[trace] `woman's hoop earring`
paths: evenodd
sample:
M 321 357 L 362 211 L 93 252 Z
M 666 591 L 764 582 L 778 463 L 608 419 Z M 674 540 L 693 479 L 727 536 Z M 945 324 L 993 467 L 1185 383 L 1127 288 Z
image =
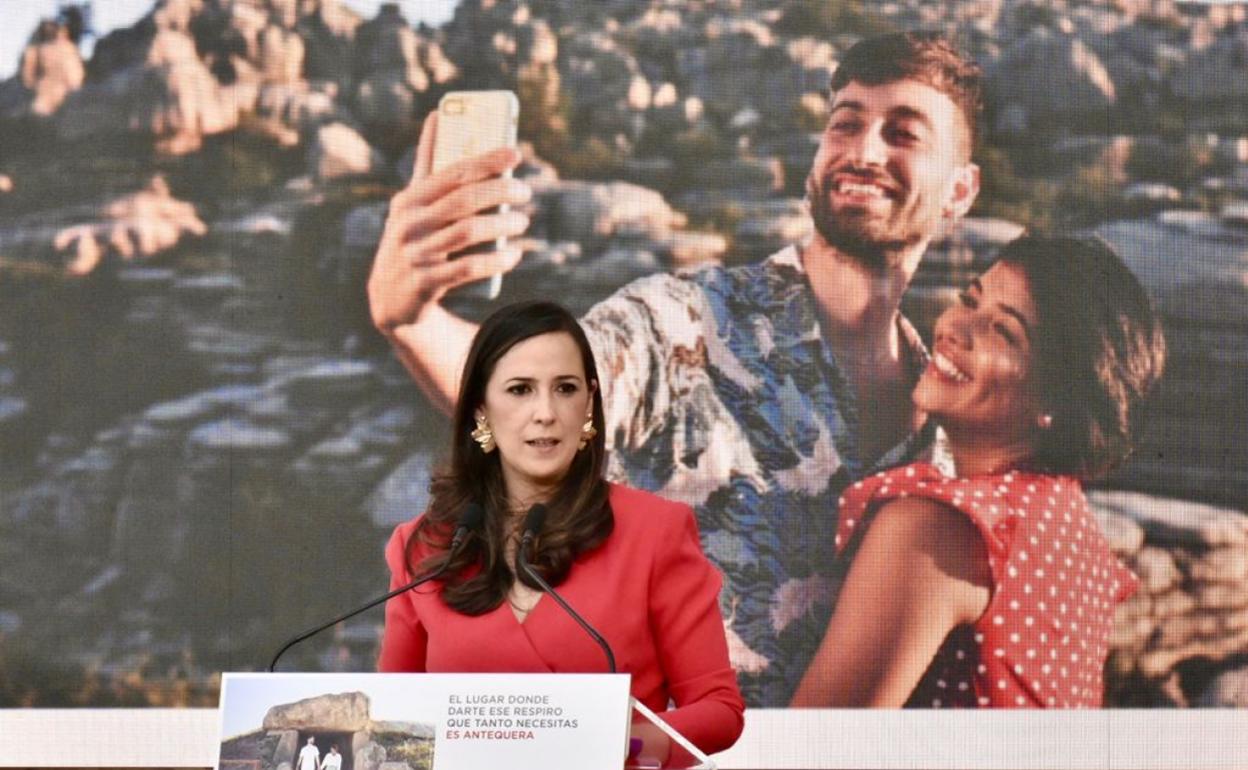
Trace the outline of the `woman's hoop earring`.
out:
M 483 453 L 488 454 L 496 448 L 496 443 L 491 429 L 484 415 L 479 414 L 475 415 L 476 427 L 470 434 L 471 438 L 478 443 Z

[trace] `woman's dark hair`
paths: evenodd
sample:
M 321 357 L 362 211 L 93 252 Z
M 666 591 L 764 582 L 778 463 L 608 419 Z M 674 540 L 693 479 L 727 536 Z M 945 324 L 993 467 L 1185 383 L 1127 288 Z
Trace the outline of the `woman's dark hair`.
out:
M 563 306 L 542 300 L 506 305 L 487 317 L 473 339 L 461 377 L 459 392 L 452 419 L 453 438 L 449 463 L 435 473 L 431 486 L 431 503 L 406 545 L 406 561 L 411 575 L 442 566 L 457 517 L 469 502 L 481 503 L 487 515 L 481 531 L 469 536 L 459 554 L 449 563 L 442 591 L 443 600 L 457 612 L 479 616 L 501 605 L 516 577 L 534 589 L 539 587 L 524 574 L 514 575 L 505 558 L 505 547 L 513 522 L 497 449 L 487 455 L 471 437 L 475 412 L 484 401 L 486 386 L 499 360 L 519 342 L 548 333 L 569 333 L 579 350 L 588 385 L 599 380 L 590 344 L 578 322 Z M 531 563 L 553 586 L 563 582 L 575 557 L 600 545 L 611 534 L 614 524 L 605 478 L 605 427 L 601 398 L 593 394 L 592 420 L 598 434 L 574 458 L 569 472 L 547 506 L 549 511 L 544 531 L 536 540 Z M 432 546 L 436 552 L 421 564 L 414 563 L 421 545 Z
M 1039 319 L 1034 341 L 1034 365 L 1042 404 L 1053 420 L 1049 428 L 1039 431 L 1032 462 L 1041 470 L 1087 478 L 1098 477 L 1127 459 L 1140 432 L 1140 405 L 1162 375 L 1166 354 L 1164 335 L 1144 288 L 1109 245 L 1100 239 L 1023 236 L 1009 243 L 1000 253 L 997 261 L 1015 265 L 1023 270 Z

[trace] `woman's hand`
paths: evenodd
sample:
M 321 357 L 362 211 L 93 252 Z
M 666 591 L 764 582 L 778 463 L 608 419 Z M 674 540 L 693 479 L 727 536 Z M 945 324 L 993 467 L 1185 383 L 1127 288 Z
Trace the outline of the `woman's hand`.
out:
M 632 723 L 630 730 L 630 739 L 637 739 L 642 742 L 639 751 L 631 752 L 625 763 L 625 768 L 660 768 L 666 764 L 671 752 L 671 739 L 655 725 L 645 721 L 637 721 Z

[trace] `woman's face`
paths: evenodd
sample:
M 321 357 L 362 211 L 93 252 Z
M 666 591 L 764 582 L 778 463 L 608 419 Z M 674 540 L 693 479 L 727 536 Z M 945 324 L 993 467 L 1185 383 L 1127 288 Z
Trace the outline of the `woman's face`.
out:
M 952 438 L 956 435 L 971 436 L 988 447 L 992 441 L 1006 447 L 1029 442 L 1041 413 L 1034 377 L 1033 337 L 1037 327 L 1037 313 L 1023 269 L 1010 263 L 998 263 L 976 279 L 936 321 L 932 360 L 918 382 L 913 396 L 916 406 L 945 426 Z
M 591 414 L 593 393 L 597 383 L 588 382 L 579 349 L 571 335 L 565 332 L 552 332 L 529 338 L 515 345 L 499 359 L 485 389 L 484 402 L 477 410 L 488 421 L 495 439 L 508 495 L 514 501 L 525 504 L 546 499 L 568 472 L 577 451 L 583 425 Z

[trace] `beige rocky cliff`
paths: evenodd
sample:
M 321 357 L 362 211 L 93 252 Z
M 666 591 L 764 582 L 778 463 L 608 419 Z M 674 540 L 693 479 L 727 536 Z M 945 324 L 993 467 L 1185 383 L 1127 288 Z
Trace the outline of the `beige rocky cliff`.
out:
M 55 113 L 70 94 L 82 87 L 85 77 L 85 67 L 78 48 L 71 40 L 65 27 L 49 21 L 41 24 L 22 53 L 19 71 L 14 78 L 0 85 L 0 113 L 15 117 L 26 115 L 46 117 Z

